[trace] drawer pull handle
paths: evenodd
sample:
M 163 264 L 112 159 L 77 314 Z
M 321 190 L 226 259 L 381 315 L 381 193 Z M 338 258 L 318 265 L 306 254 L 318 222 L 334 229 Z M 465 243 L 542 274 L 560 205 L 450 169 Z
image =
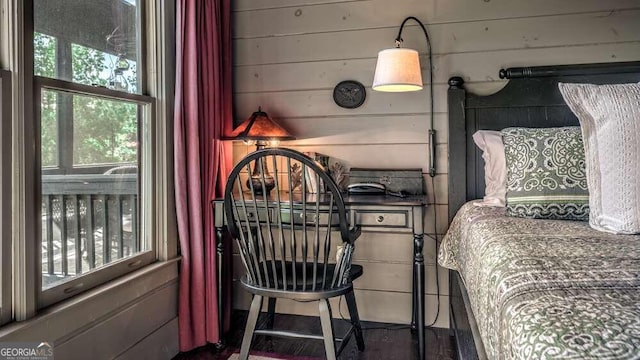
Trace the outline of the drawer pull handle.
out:
M 253 219 L 254 217 L 254 213 L 250 212 L 248 213 L 247 214 L 247 218 L 249 219 Z
M 302 221 L 307 221 L 314 224 L 316 223 L 318 219 L 316 214 L 309 214 L 305 215 L 304 213 L 300 213 L 300 215 L 299 215 Z
M 381 215 L 377 217 L 376 220 L 378 223 L 382 223 L 384 220 L 384 216 Z

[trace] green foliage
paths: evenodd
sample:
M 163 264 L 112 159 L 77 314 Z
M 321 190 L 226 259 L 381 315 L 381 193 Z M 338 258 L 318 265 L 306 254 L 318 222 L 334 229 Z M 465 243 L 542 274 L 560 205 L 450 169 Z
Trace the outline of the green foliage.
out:
M 53 166 L 57 164 L 57 120 L 56 116 L 57 106 L 57 97 L 55 93 L 50 91 L 45 91 L 42 93 L 41 116 L 41 160 L 42 166 Z M 54 38 L 43 34 L 35 33 L 34 40 L 34 74 L 38 76 L 49 77 L 55 77 L 55 68 L 56 64 L 55 53 L 56 42 Z
M 131 163 L 137 161 L 138 106 L 132 103 L 102 99 L 83 95 L 73 95 L 73 102 L 66 102 L 73 105 L 73 112 L 63 111 L 64 107 L 62 103 L 68 95 L 49 90 L 42 93 L 41 116 L 41 142 L 42 166 L 58 165 L 57 148 L 72 149 L 74 166 L 107 163 Z M 72 82 L 98 86 L 108 86 L 108 80 L 100 76 L 110 65 L 110 56 L 97 50 L 74 44 L 71 46 L 72 62 Z M 43 34 L 36 33 L 34 37 L 34 71 L 35 75 L 56 78 L 56 39 Z M 58 123 L 72 123 L 74 144 L 61 144 L 58 139 Z M 129 84 L 135 86 L 135 75 L 129 75 Z M 66 114 L 72 114 L 72 118 L 65 118 Z
M 74 152 L 73 156 L 75 164 L 113 163 L 121 162 L 135 162 L 137 151 L 137 104 L 108 101 L 82 96 L 76 96 L 73 101 L 74 107 Z
M 55 53 L 56 42 L 55 38 L 39 33 L 34 33 L 34 72 L 36 76 L 51 77 L 55 77 L 55 68 L 56 64 Z
M 105 59 L 102 52 L 79 45 L 75 44 L 71 45 L 72 52 L 73 82 L 90 85 L 107 86 L 107 80 L 99 77 L 101 71 L 103 71 L 105 66 Z

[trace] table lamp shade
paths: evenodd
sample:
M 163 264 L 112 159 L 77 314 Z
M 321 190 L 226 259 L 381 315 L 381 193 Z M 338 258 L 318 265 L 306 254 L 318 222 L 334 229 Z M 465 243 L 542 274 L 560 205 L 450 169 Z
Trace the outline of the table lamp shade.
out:
M 380 51 L 378 55 L 373 84 L 372 88 L 377 91 L 394 92 L 416 91 L 422 89 L 422 78 L 418 52 L 412 49 L 400 48 L 393 48 Z
M 230 136 L 230 138 L 242 140 L 263 140 L 267 141 L 276 140 L 292 140 L 296 138 L 288 132 L 288 131 L 276 123 L 267 114 L 260 109 L 255 112 L 246 120 L 233 130 Z
M 239 140 L 250 142 L 254 141 L 258 151 L 266 145 L 271 142 L 278 142 L 281 140 L 293 140 L 296 138 L 286 130 L 271 119 L 268 114 L 259 108 L 258 111 L 254 112 L 250 117 L 233 130 L 229 138 Z M 247 180 L 247 188 L 253 189 L 256 194 L 268 194 L 275 186 L 275 179 L 269 172 L 267 164 L 262 163 L 262 159 L 257 159 L 251 175 Z

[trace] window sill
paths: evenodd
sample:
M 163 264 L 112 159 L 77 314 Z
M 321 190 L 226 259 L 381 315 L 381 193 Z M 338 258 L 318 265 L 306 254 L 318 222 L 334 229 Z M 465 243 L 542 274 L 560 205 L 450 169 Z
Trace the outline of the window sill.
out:
M 109 318 L 128 305 L 139 301 L 147 296 L 151 296 L 158 290 L 178 281 L 178 265 L 180 257 L 166 261 L 153 263 L 139 270 L 116 279 L 83 293 L 41 310 L 34 318 L 19 322 L 13 322 L 0 327 L 0 341 L 64 341 L 92 326 L 96 323 Z

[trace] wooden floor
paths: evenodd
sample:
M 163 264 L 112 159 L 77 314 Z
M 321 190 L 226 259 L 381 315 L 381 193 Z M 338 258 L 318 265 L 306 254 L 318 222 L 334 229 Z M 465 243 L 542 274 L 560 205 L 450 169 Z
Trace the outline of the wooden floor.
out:
M 417 359 L 417 342 L 409 327 L 401 325 L 367 322 L 363 322 L 365 345 L 365 352 L 358 352 L 355 342 L 352 338 L 340 356 L 341 360 L 354 359 Z M 282 354 L 306 356 L 324 358 L 324 353 L 323 341 L 277 338 L 269 338 L 262 336 L 256 336 L 252 345 L 252 350 Z M 240 348 L 247 312 L 239 311 L 233 313 L 232 327 L 227 342 L 227 348 L 221 351 L 216 349 L 215 345 L 210 345 L 185 353 L 177 355 L 173 360 L 217 360 L 226 359 L 230 352 Z M 454 348 L 448 329 L 426 328 L 426 359 L 455 359 Z M 277 314 L 275 320 L 275 327 L 321 334 L 319 318 L 303 316 Z M 334 320 L 336 336 L 342 335 L 349 325 L 345 320 Z

